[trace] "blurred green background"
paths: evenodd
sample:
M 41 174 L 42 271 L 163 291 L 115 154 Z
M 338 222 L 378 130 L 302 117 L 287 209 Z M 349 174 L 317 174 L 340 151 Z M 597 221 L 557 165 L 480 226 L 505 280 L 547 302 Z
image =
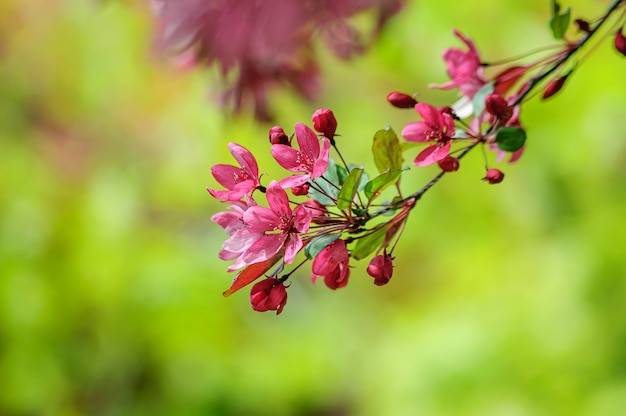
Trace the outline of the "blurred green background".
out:
M 459 173 L 449 175 L 421 200 L 399 245 L 394 279 L 386 287 L 376 287 L 359 263 L 347 288 L 332 293 L 323 284 L 312 285 L 305 271 L 295 277 L 283 315 L 252 312 L 246 290 L 227 299 L 221 297 L 232 277 L 216 256 L 226 235 L 208 219 L 221 208 L 204 190 L 207 185 L 215 186 L 209 166 L 232 161 L 225 144 L 235 140 L 258 154 L 262 172 L 279 173 L 268 152 L 267 125 L 256 124 L 249 115 L 230 117 L 212 103 L 217 91 L 213 71 L 178 72 L 151 52 L 152 22 L 142 1 L 0 1 L 0 415 L 624 415 L 626 407 L 626 61 L 605 41 L 568 82 L 567 88 L 545 104 L 533 99 L 521 116 L 530 137 L 526 153 L 517 165 L 500 165 L 507 179 L 496 187 L 481 182 L 482 162 L 478 152 L 464 160 Z M 397 132 L 417 114 L 394 109 L 383 100 L 388 91 L 418 92 L 420 99 L 442 106 L 455 100 L 455 93 L 427 89 L 427 84 L 447 81 L 440 55 L 444 47 L 461 45 L 450 33 L 454 26 L 473 38 L 486 61 L 504 58 L 553 42 L 547 26 L 548 1 L 422 1 L 412 2 L 388 27 L 379 43 L 366 54 L 350 62 L 340 62 L 324 53 L 324 92 L 316 103 L 302 103 L 288 90 L 274 91 L 271 101 L 279 123 L 289 132 L 297 121 L 308 122 L 315 107 L 330 107 L 338 118 L 344 156 L 373 170 L 369 149 L 373 133 L 389 123 Z M 436 172 L 436 168 L 413 169 L 403 180 L 407 191 L 421 186 Z M 607 2 L 572 1 L 574 17 L 600 15 Z

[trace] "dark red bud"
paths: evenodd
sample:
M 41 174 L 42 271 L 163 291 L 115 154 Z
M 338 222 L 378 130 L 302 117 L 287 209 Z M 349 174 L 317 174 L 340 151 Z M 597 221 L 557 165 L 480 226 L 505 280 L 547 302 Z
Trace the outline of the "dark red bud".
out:
M 287 136 L 282 128 L 278 126 L 273 126 L 269 131 L 269 140 L 272 145 L 277 144 L 290 145 L 288 136 Z
M 261 312 L 275 310 L 277 315 L 281 313 L 287 301 L 287 293 L 283 282 L 275 278 L 268 278 L 257 283 L 252 287 L 250 295 L 250 300 L 253 310 Z
M 623 27 L 618 31 L 617 30 L 616 35 L 614 41 L 615 48 L 623 55 L 626 56 L 626 38 L 623 33 Z
M 291 188 L 293 195 L 298 196 L 303 196 L 308 194 L 309 188 L 310 187 L 308 183 L 299 186 L 295 186 Z
M 507 93 L 526 73 L 530 67 L 524 66 L 514 66 L 506 69 L 501 72 L 494 77 L 495 83 L 494 91 L 496 94 L 503 95 Z
M 565 75 L 551 81 L 547 86 L 542 96 L 543 99 L 546 99 L 554 95 L 559 92 L 565 83 L 571 72 Z
M 399 92 L 391 92 L 386 97 L 388 102 L 395 107 L 403 109 L 412 108 L 418 103 L 413 97 L 407 94 Z
M 488 169 L 486 173 L 486 176 L 481 179 L 487 181 L 491 184 L 496 184 L 502 182 L 504 178 L 504 173 L 497 169 Z
M 585 20 L 581 19 L 576 19 L 575 22 L 577 24 L 578 28 L 578 30 L 584 32 L 589 33 L 591 30 L 589 23 Z
M 460 164 L 459 159 L 456 158 L 452 156 L 448 155 L 444 159 L 440 160 L 437 162 L 441 169 L 446 172 L 453 172 L 458 170 Z
M 488 94 L 485 99 L 485 107 L 488 112 L 499 119 L 506 121 L 511 117 L 513 112 L 512 108 L 508 106 L 506 100 L 497 94 Z
M 337 126 L 337 122 L 333 113 L 331 110 L 322 108 L 315 111 L 312 117 L 313 126 L 315 130 L 322 134 L 326 137 L 330 139 L 334 137 Z
M 393 273 L 393 267 L 392 258 L 386 254 L 376 256 L 371 260 L 367 268 L 367 273 L 374 278 L 374 284 L 380 286 L 387 284 L 391 278 Z

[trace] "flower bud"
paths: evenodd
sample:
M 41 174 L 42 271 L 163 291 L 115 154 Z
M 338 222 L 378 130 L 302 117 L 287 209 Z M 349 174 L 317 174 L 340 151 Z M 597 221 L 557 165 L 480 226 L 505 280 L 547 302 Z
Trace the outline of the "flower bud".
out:
M 496 184 L 502 182 L 504 178 L 504 173 L 497 169 L 488 169 L 486 172 L 486 176 L 481 179 L 487 181 L 491 184 Z
M 497 94 L 488 94 L 485 99 L 485 107 L 488 112 L 497 118 L 506 121 L 511 117 L 513 112 L 512 108 L 508 106 L 506 100 Z
M 589 24 L 586 20 L 580 19 L 576 19 L 575 22 L 578 27 L 578 30 L 584 32 L 589 33 L 591 30 L 591 28 Z
M 449 155 L 446 156 L 446 157 L 441 160 L 437 162 L 441 169 L 446 172 L 453 172 L 458 170 L 460 164 L 459 159 Z
M 407 94 L 399 92 L 391 92 L 386 97 L 388 102 L 395 107 L 403 109 L 412 108 L 418 103 L 413 97 Z
M 374 285 L 381 286 L 387 284 L 391 278 L 393 273 L 393 265 L 391 257 L 385 253 L 385 254 L 376 256 L 371 260 L 367 268 L 367 273 L 374 278 Z
M 307 195 L 310 187 L 311 186 L 307 183 L 304 184 L 299 186 L 295 186 L 291 188 L 291 192 L 292 192 L 294 196 L 303 196 Z
M 621 27 L 619 31 L 617 31 L 615 36 L 614 43 L 615 48 L 623 55 L 626 56 L 626 38 L 623 33 L 623 27 Z
M 543 99 L 547 99 L 555 94 L 560 91 L 571 72 L 570 72 L 565 75 L 551 81 L 547 86 L 542 96 Z
M 275 278 L 268 278 L 255 284 L 251 290 L 250 299 L 253 310 L 261 312 L 272 310 L 276 310 L 277 315 L 280 314 L 287 301 L 287 293 L 283 282 Z
M 277 144 L 290 145 L 288 136 L 287 136 L 282 128 L 278 126 L 273 126 L 269 131 L 269 140 L 272 145 Z
M 322 134 L 326 137 L 330 139 L 334 137 L 337 126 L 337 122 L 333 113 L 331 110 L 322 108 L 315 111 L 312 117 L 313 125 L 315 130 Z

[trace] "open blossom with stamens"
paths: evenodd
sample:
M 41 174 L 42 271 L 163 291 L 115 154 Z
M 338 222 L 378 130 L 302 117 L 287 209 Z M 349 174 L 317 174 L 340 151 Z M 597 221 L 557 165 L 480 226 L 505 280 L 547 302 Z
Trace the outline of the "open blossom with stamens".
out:
M 456 48 L 449 48 L 443 51 L 443 58 L 447 66 L 447 73 L 451 79 L 450 82 L 440 85 L 430 85 L 431 88 L 437 88 L 446 89 L 459 88 L 463 96 L 473 98 L 477 91 L 488 82 L 483 73 L 480 58 L 477 50 L 473 42 L 468 38 L 462 35 L 456 28 L 453 33 L 467 46 L 468 50 L 466 51 Z
M 243 220 L 246 225 L 245 232 L 254 234 L 258 233 L 262 235 L 243 253 L 242 258 L 245 263 L 251 264 L 263 261 L 271 258 L 283 248 L 285 249 L 284 260 L 286 264 L 291 263 L 303 244 L 300 234 L 308 231 L 312 216 L 308 209 L 301 205 L 297 206 L 292 212 L 287 193 L 276 181 L 272 181 L 267 189 L 266 195 L 269 208 L 258 206 L 249 207 L 243 214 Z
M 455 133 L 455 126 L 453 117 L 447 112 L 440 111 L 431 105 L 424 103 L 418 103 L 414 107 L 423 119 L 423 121 L 410 123 L 404 127 L 401 134 L 407 141 L 418 142 L 427 142 L 434 141 L 437 143 L 424 149 L 414 160 L 414 164 L 418 166 L 427 166 L 442 160 L 448 156 L 450 149 L 451 141 Z
M 295 133 L 300 151 L 290 146 L 281 144 L 274 144 L 271 149 L 271 152 L 276 161 L 284 168 L 292 172 L 302 172 L 305 174 L 293 175 L 280 181 L 280 186 L 284 188 L 289 188 L 302 185 L 312 179 L 319 177 L 325 172 L 328 165 L 330 142 L 326 137 L 322 137 L 322 145 L 320 149 L 319 139 L 311 128 L 301 123 L 295 124 Z
M 229 143 L 228 147 L 231 153 L 240 166 L 221 164 L 214 165 L 211 169 L 212 174 L 218 183 L 228 189 L 224 190 L 217 190 L 207 187 L 208 192 L 215 198 L 233 201 L 239 201 L 242 197 L 250 195 L 254 189 L 260 186 L 258 165 L 252 153 L 242 146 L 235 143 Z

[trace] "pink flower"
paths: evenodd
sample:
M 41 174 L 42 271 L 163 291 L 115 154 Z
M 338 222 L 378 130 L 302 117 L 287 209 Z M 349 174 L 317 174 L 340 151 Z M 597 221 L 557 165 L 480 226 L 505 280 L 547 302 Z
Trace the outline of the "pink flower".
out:
M 315 130 L 321 133 L 326 137 L 330 139 L 334 137 L 337 127 L 337 121 L 332 111 L 328 109 L 322 108 L 317 110 L 316 110 L 312 116 L 312 120 Z
M 420 142 L 427 142 L 434 141 L 437 143 L 424 149 L 414 160 L 414 164 L 418 166 L 426 166 L 437 162 L 448 156 L 450 149 L 451 141 L 455 133 L 455 129 L 454 120 L 448 112 L 442 112 L 431 105 L 423 103 L 417 103 L 415 109 L 425 121 L 409 123 L 403 129 L 401 134 L 407 141 Z
M 371 260 L 367 268 L 367 273 L 375 279 L 374 282 L 375 285 L 380 286 L 387 284 L 391 278 L 393 273 L 393 267 L 392 258 L 386 254 L 376 256 Z
M 407 94 L 399 92 L 391 92 L 386 96 L 387 101 L 392 105 L 397 108 L 405 109 L 412 108 L 418 103 L 413 97 Z
M 273 145 L 271 151 L 274 158 L 282 167 L 292 172 L 303 172 L 306 174 L 300 175 L 293 175 L 280 181 L 281 188 L 289 188 L 302 185 L 311 179 L 319 177 L 325 172 L 328 165 L 328 161 L 330 146 L 330 142 L 326 137 L 322 137 L 322 146 L 320 151 L 319 140 L 311 128 L 301 123 L 296 123 L 295 130 L 296 137 L 300 150 L 297 150 L 292 147 L 286 145 L 280 144 Z
M 257 119 L 267 120 L 271 118 L 267 95 L 269 89 L 277 84 L 289 85 L 306 99 L 312 99 L 318 90 L 319 61 L 314 54 L 314 37 L 320 34 L 330 49 L 342 58 L 348 58 L 355 52 L 360 52 L 365 46 L 360 33 L 345 20 L 359 12 L 369 9 L 378 13 L 377 26 L 372 30 L 376 34 L 389 17 L 401 7 L 402 0 L 331 0 L 318 1 L 268 0 L 259 1 L 241 0 L 150 0 L 157 19 L 156 47 L 171 53 L 188 55 L 186 62 L 216 66 L 225 79 L 231 80 L 223 99 L 227 103 L 232 105 L 234 111 L 240 111 L 244 103 L 253 103 Z
M 271 310 L 275 310 L 277 315 L 281 313 L 287 301 L 287 293 L 283 282 L 275 278 L 268 278 L 255 284 L 251 289 L 250 300 L 253 310 L 261 312 Z
M 482 73 L 482 68 L 479 55 L 474 43 L 455 29 L 454 33 L 460 40 L 464 42 L 468 49 L 467 51 L 455 48 L 449 48 L 443 51 L 443 58 L 447 66 L 447 72 L 452 81 L 441 85 L 431 85 L 432 88 L 439 88 L 444 89 L 459 88 L 463 95 L 472 98 L 480 88 L 488 82 Z
M 346 286 L 350 275 L 349 262 L 349 254 L 344 240 L 339 239 L 324 248 L 315 258 L 312 265 L 312 280 L 314 284 L 318 277 L 324 277 L 325 284 L 331 289 L 335 290 Z
M 485 176 L 483 180 L 487 181 L 491 184 L 496 184 L 502 182 L 504 178 L 504 173 L 497 169 L 488 169 Z
M 238 201 L 245 196 L 250 196 L 253 190 L 260 186 L 258 166 L 254 156 L 245 148 L 235 143 L 229 143 L 228 147 L 231 153 L 241 167 L 223 164 L 214 165 L 211 169 L 212 174 L 218 183 L 228 189 L 224 190 L 217 190 L 207 187 L 207 189 L 214 198 L 232 201 Z
M 222 248 L 218 256 L 222 260 L 227 261 L 235 259 L 235 261 L 228 269 L 229 272 L 239 269 L 248 264 L 243 261 L 243 253 L 256 241 L 262 236 L 262 232 L 250 232 L 243 219 L 244 212 L 251 206 L 257 205 L 251 197 L 245 205 L 243 202 L 235 202 L 228 207 L 231 211 L 220 212 L 213 215 L 210 219 L 222 227 L 230 237 L 223 243 Z
M 292 211 L 286 192 L 276 181 L 272 181 L 267 189 L 266 195 L 269 207 L 254 206 L 249 208 L 243 214 L 243 220 L 246 225 L 246 233 L 262 234 L 253 244 L 246 249 L 242 256 L 243 261 L 247 264 L 257 263 L 271 258 L 283 248 L 285 249 L 284 259 L 285 263 L 291 263 L 303 244 L 300 234 L 307 232 L 312 218 L 311 214 L 302 204 Z

